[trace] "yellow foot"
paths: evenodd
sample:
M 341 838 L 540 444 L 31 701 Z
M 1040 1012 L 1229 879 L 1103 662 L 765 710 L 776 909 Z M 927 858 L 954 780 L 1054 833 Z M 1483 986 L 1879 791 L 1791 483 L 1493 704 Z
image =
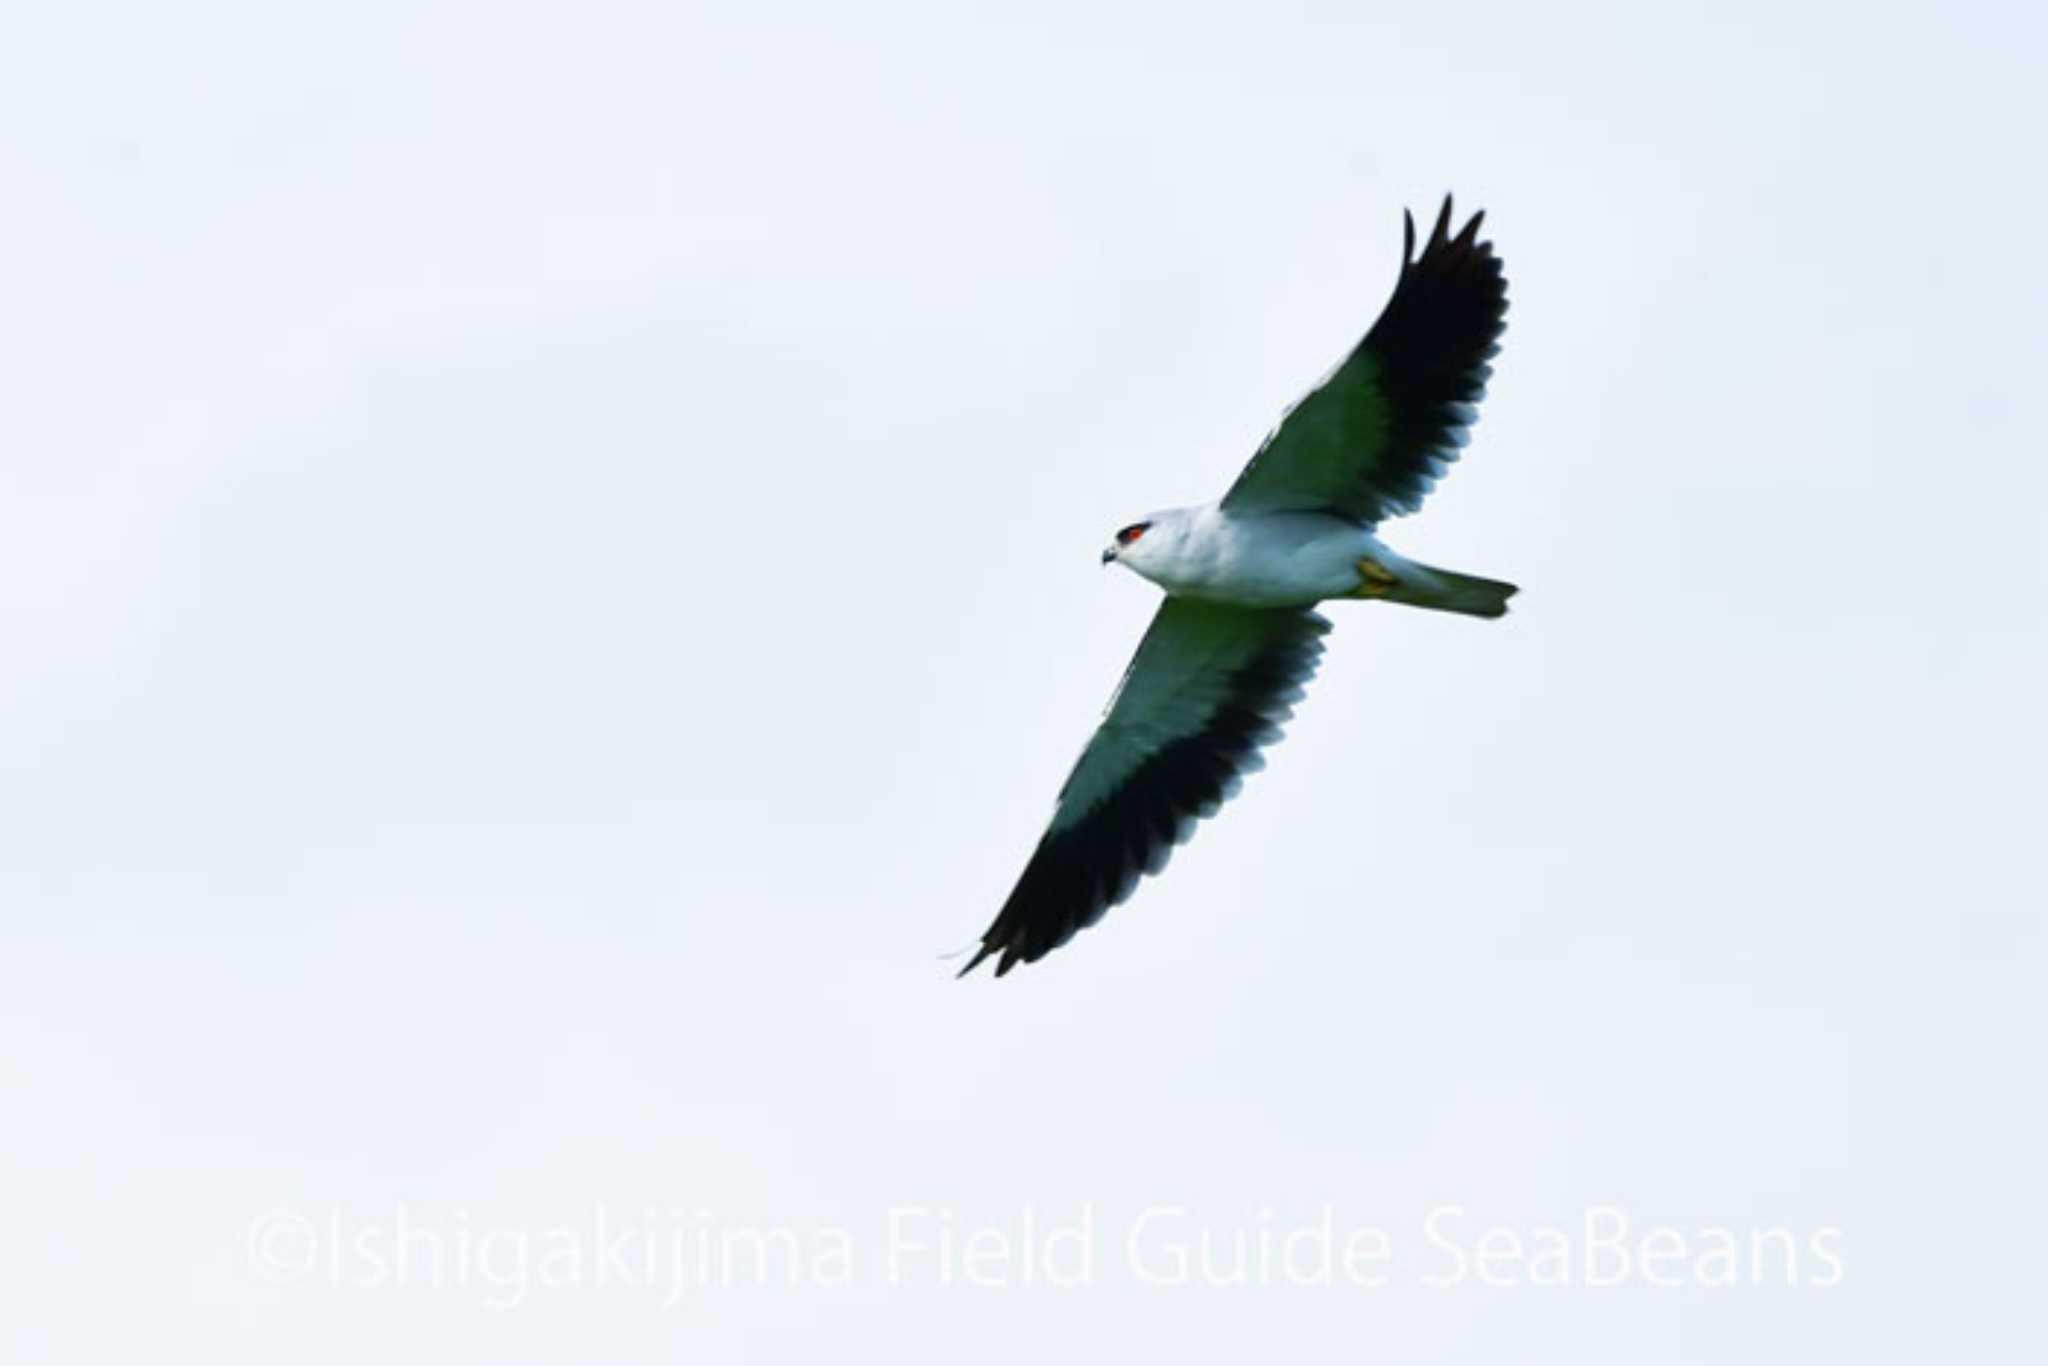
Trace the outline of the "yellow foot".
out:
M 1353 595 L 1362 598 L 1380 598 L 1386 596 L 1398 583 L 1396 576 L 1372 557 L 1364 557 L 1358 563 L 1357 568 L 1362 580 Z

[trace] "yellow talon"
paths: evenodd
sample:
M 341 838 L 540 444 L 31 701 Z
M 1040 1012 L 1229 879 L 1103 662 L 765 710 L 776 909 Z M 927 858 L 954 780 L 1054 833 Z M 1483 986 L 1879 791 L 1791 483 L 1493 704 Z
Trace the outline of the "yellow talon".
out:
M 1357 567 L 1362 580 L 1354 595 L 1364 598 L 1382 598 L 1397 585 L 1398 581 L 1395 575 L 1370 556 L 1360 559 Z

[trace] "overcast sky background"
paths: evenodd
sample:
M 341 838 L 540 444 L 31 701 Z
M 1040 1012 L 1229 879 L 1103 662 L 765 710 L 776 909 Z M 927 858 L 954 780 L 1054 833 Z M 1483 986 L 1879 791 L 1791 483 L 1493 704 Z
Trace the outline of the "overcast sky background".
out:
M 5 399 L 0 425 L 0 1339 L 10 1360 L 411 1361 L 1042 1361 L 1132 1350 L 1174 1361 L 2018 1360 L 2040 1345 L 2044 765 L 2042 338 L 2041 19 L 2017 6 L 1019 5 L 1003 16 L 944 5 L 84 5 L 17 15 L 0 58 Z M 942 963 L 994 914 L 1154 603 L 1153 589 L 1095 563 L 1108 531 L 1155 507 L 1216 497 L 1283 407 L 1357 338 L 1393 282 L 1401 213 L 1450 191 L 1483 208 L 1512 280 L 1511 330 L 1473 447 L 1396 547 L 1525 587 L 1502 623 L 1342 605 L 1324 671 L 1267 772 L 1135 899 L 1053 958 L 996 983 Z M 1105 1266 L 1089 1288 L 843 1287 L 540 1291 L 504 1310 L 477 1288 L 271 1283 L 250 1266 L 248 1229 L 264 1214 L 538 1230 L 656 1208 L 877 1237 L 901 1204 L 1001 1225 L 1095 1208 Z M 1526 1226 L 1614 1203 L 1646 1223 L 1842 1229 L 1835 1289 L 1157 1289 L 1120 1274 L 1121 1220 L 1162 1202 L 1226 1230 L 1265 1209 L 1413 1232 L 1434 1204 Z

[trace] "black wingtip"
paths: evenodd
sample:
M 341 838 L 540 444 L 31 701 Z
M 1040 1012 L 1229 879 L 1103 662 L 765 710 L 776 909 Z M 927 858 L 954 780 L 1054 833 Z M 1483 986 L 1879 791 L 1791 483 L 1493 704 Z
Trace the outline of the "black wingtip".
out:
M 1480 240 L 1480 233 L 1486 217 L 1486 210 L 1478 210 L 1453 233 L 1452 227 L 1456 214 L 1454 195 L 1447 193 L 1442 201 L 1432 229 L 1418 257 L 1415 250 L 1415 232 L 1413 214 L 1404 209 L 1404 253 L 1401 273 L 1404 281 L 1414 271 L 1432 269 L 1432 263 L 1462 266 L 1467 262 L 1488 260 L 1492 255 L 1491 243 Z
M 1007 974 L 1018 962 L 1031 960 L 1021 954 L 1014 944 L 1007 944 L 999 940 L 991 940 L 981 945 L 971 960 L 955 975 L 957 980 L 970 974 L 984 961 L 999 954 L 994 970 L 994 977 L 1000 978 Z
M 1422 250 L 1423 257 L 1455 249 L 1471 247 L 1484 216 L 1482 209 L 1454 237 L 1451 228 L 1455 213 L 1454 194 L 1445 193 L 1430 234 Z M 1415 222 L 1412 212 L 1403 208 L 1404 236 L 1403 271 L 1417 263 Z
M 1440 248 L 1447 240 L 1450 222 L 1453 211 L 1453 195 L 1446 193 L 1439 214 L 1430 237 L 1426 252 Z

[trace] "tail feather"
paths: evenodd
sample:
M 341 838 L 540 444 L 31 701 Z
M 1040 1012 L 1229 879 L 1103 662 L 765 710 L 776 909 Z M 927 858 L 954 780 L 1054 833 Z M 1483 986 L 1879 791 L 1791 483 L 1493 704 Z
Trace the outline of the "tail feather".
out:
M 1419 607 L 1491 619 L 1506 614 L 1508 600 L 1519 591 L 1515 584 L 1421 565 L 1411 565 L 1386 595 L 1387 599 Z

